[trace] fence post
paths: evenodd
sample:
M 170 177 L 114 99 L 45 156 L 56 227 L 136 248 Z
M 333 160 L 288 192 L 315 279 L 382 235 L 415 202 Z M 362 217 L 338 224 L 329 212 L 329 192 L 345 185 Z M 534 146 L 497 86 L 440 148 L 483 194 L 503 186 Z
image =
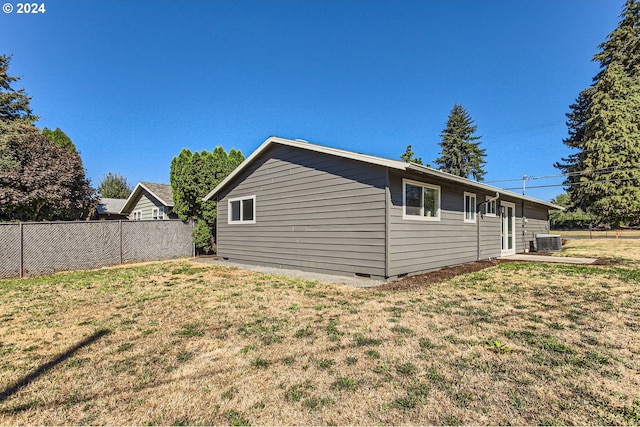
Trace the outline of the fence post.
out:
M 120 259 L 120 265 L 124 264 L 123 263 L 123 227 L 122 220 L 119 220 L 119 233 Z
M 195 241 L 193 241 L 193 232 L 195 228 L 195 223 L 194 218 L 190 218 L 191 231 L 192 239 L 192 257 L 195 257 L 196 255 L 196 248 Z
M 20 271 L 19 269 L 20 278 L 24 278 L 24 254 L 23 241 L 24 239 L 23 224 L 21 221 L 19 225 L 20 234 L 19 239 L 20 261 Z

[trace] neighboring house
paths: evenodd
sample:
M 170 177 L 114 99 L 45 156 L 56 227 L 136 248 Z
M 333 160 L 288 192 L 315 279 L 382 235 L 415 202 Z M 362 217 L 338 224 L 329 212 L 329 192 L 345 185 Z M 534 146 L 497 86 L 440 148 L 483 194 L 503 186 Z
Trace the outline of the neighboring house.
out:
M 145 182 L 139 182 L 132 192 L 121 210 L 121 213 L 127 215 L 130 220 L 155 220 L 178 219 L 177 215 L 172 210 L 174 205 L 172 189 L 171 185 Z
M 97 205 L 96 209 L 96 213 L 97 219 L 102 220 L 127 220 L 128 216 L 120 213 L 125 204 L 128 199 L 100 198 Z
M 217 233 L 217 256 L 234 261 L 345 275 L 358 275 L 389 279 L 483 259 L 493 258 L 525 251 L 538 234 L 549 232 L 548 211 L 559 206 L 419 165 L 321 146 L 302 141 L 271 137 L 204 198 L 218 202 Z

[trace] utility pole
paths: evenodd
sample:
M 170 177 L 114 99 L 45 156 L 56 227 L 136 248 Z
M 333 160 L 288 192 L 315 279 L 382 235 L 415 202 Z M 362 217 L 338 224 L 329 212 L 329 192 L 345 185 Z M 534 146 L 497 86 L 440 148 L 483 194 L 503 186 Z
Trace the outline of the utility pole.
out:
M 524 175 L 522 178 L 522 195 L 525 195 L 526 187 L 526 181 L 534 178 L 531 176 Z

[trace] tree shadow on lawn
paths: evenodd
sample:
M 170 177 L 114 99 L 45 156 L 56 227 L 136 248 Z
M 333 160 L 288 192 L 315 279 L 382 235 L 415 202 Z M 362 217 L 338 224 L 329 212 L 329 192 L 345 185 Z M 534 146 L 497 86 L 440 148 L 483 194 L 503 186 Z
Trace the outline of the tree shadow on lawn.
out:
M 43 375 L 56 366 L 64 362 L 74 355 L 79 350 L 92 344 L 112 331 L 106 329 L 102 329 L 97 331 L 74 346 L 64 352 L 54 359 L 42 365 L 7 388 L 0 393 L 0 403 L 6 400 L 18 391 Z

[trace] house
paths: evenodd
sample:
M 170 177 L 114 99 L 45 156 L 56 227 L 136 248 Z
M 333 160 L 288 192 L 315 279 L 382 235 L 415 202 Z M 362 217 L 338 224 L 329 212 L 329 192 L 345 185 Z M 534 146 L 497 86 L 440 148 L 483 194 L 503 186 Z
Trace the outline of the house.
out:
M 172 210 L 174 205 L 172 189 L 171 185 L 146 182 L 139 182 L 134 189 L 125 203 L 120 212 L 125 215 L 131 220 L 155 220 L 178 219 L 177 215 Z
M 102 220 L 127 220 L 128 216 L 120 213 L 125 204 L 128 199 L 103 198 L 98 199 L 98 204 L 96 208 L 96 215 L 97 219 Z
M 312 144 L 305 141 L 270 137 L 203 199 L 218 202 L 217 234 L 216 239 L 219 257 L 233 261 L 344 275 L 353 275 L 389 279 L 483 259 L 494 258 L 528 250 L 536 235 L 549 232 L 548 211 L 559 206 L 419 165 Z

